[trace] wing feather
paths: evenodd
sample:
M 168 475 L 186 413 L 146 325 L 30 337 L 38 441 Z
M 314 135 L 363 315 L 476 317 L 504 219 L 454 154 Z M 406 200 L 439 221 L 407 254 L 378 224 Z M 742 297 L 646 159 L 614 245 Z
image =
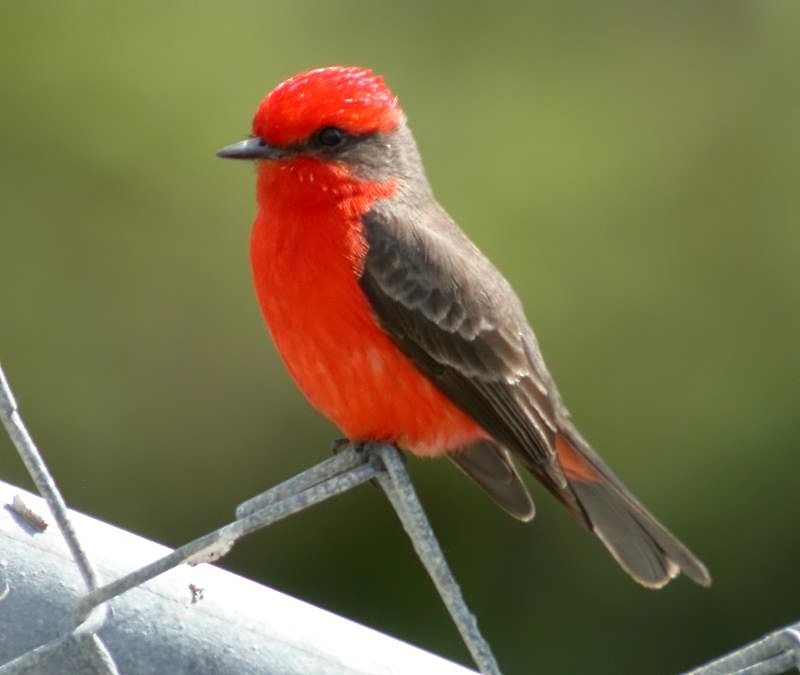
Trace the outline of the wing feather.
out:
M 437 223 L 432 223 L 428 214 L 428 227 L 412 228 L 378 209 L 364 216 L 364 232 L 368 247 L 360 283 L 380 324 L 408 356 L 448 397 L 481 425 L 500 444 L 524 456 L 530 469 L 554 491 L 566 493 L 566 499 L 573 499 L 555 455 L 553 441 L 556 425 L 554 403 L 548 395 L 550 378 L 548 372 L 535 372 L 528 354 L 532 337 L 520 304 L 508 283 L 452 222 L 442 209 L 435 212 Z
M 708 585 L 711 579 L 703 564 L 641 505 L 577 433 L 550 377 L 521 306 L 509 284 L 434 202 L 421 214 L 375 209 L 364 217 L 364 232 L 368 247 L 360 283 L 381 326 L 424 374 L 485 430 L 492 440 L 479 440 L 467 447 L 450 449 L 450 458 L 513 516 L 525 520 L 533 516 L 533 505 L 508 456 L 510 450 L 589 530 L 595 533 L 621 565 L 640 583 L 653 589 L 664 585 L 681 570 L 698 583 Z

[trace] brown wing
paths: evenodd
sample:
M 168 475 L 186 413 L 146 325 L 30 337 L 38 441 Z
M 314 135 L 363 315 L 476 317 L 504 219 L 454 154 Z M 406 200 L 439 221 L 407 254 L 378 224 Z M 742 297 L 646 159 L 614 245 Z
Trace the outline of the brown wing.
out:
M 530 521 L 535 513 L 534 505 L 528 492 L 521 480 L 506 450 L 489 440 L 479 440 L 449 454 L 451 460 L 468 476 L 486 492 L 491 498 L 509 514 L 522 521 Z
M 455 403 L 487 431 L 500 448 L 513 451 L 536 477 L 584 523 L 588 525 L 560 466 L 554 448 L 557 397 L 552 395 L 552 382 L 538 354 L 538 346 L 524 316 L 521 304 L 506 280 L 458 228 L 434 200 L 423 211 L 404 214 L 403 221 L 376 208 L 364 217 L 364 231 L 368 246 L 360 283 L 380 324 L 412 361 Z M 456 462 L 492 495 L 491 485 L 463 463 Z
M 433 199 L 421 205 L 392 204 L 392 211 L 379 206 L 364 217 L 364 232 L 368 247 L 360 283 L 381 326 L 424 374 L 491 435 L 496 444 L 480 444 L 452 458 L 511 514 L 525 519 L 525 505 L 519 493 L 524 489 L 504 452 L 508 448 L 588 529 L 596 534 L 626 571 L 640 583 L 651 588 L 661 587 L 681 570 L 699 584 L 708 585 L 711 579 L 703 564 L 644 508 L 578 434 L 562 405 L 519 302 L 506 280 L 466 237 Z
M 532 471 L 554 492 L 567 490 L 565 477 L 555 458 L 553 440 L 556 428 L 552 401 L 548 391 L 549 375 L 533 371 L 525 342 L 529 332 L 519 301 L 506 281 L 434 202 L 426 214 L 419 214 L 428 227 L 410 227 L 374 210 L 363 219 L 368 247 L 360 283 L 382 328 L 427 376 L 431 378 L 444 393 L 502 445 L 524 456 Z

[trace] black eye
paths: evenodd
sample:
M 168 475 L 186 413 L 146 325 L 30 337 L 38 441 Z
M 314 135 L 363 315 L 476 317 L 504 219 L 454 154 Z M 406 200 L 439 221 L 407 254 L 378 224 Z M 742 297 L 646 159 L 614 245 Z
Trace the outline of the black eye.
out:
M 347 139 L 347 134 L 340 128 L 334 126 L 330 126 L 324 128 L 317 132 L 315 139 L 318 146 L 330 149 L 336 148 L 342 146 Z

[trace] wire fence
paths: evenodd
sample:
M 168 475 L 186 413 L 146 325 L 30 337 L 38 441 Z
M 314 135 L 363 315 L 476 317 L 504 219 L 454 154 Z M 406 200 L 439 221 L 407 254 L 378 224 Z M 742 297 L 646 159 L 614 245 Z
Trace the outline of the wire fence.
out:
M 70 510 L 25 426 L 4 373 L 0 365 L 0 416 L 41 497 L 35 496 L 0 481 L 0 541 L 0 675 L 15 673 L 282 673 L 417 673 L 457 675 L 474 672 L 407 644 L 205 563 L 221 558 L 240 537 L 369 480 L 377 479 L 391 500 L 482 673 L 500 672 L 449 572 L 432 533 L 416 538 L 411 531 L 425 516 L 415 511 L 417 498 L 391 491 L 397 455 L 380 454 L 386 465 L 380 468 L 346 451 L 238 507 L 235 521 L 173 550 Z M 692 671 L 689 675 L 766 675 L 800 669 L 800 623 L 780 630 Z
M 0 481 L 0 571 L 0 675 L 15 673 L 171 673 L 216 674 L 279 673 L 285 675 L 315 673 L 420 673 L 463 675 L 474 671 L 210 565 L 203 565 L 224 555 L 240 537 L 370 479 L 380 478 L 373 466 L 361 463 L 337 482 L 319 480 L 353 462 L 353 455 L 344 452 L 323 463 L 326 474 L 317 467 L 242 505 L 235 521 L 173 550 L 68 509 L 64 499 L 23 422 L 3 370 L 0 365 L 0 417 L 42 498 Z
M 691 671 L 688 675 L 769 675 L 789 672 L 793 670 L 800 670 L 800 622 L 776 631 L 705 665 Z

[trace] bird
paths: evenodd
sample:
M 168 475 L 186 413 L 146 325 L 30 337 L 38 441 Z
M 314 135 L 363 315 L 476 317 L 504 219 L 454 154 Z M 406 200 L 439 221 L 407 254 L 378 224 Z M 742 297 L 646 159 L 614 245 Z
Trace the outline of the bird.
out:
M 283 81 L 266 95 L 255 112 L 249 136 L 217 152 L 218 157 L 254 161 L 256 173 L 256 215 L 250 239 L 250 259 L 257 298 L 272 339 L 291 377 L 313 407 L 333 422 L 353 443 L 385 442 L 418 457 L 447 457 L 512 517 L 525 522 L 534 517 L 535 507 L 516 465 L 531 473 L 585 529 L 594 534 L 619 564 L 639 585 L 659 589 L 681 572 L 704 587 L 712 582 L 705 565 L 648 511 L 621 482 L 576 429 L 548 370 L 522 305 L 508 281 L 467 236 L 435 198 L 403 109 L 383 78 L 369 69 L 355 66 L 330 66 L 304 71 Z

